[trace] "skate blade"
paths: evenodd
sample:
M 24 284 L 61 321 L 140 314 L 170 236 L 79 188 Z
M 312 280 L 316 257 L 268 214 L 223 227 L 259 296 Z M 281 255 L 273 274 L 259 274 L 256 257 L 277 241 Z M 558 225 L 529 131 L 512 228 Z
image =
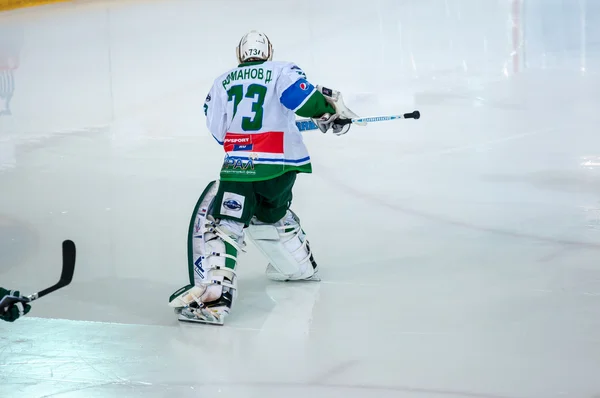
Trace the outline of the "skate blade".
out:
M 266 277 L 271 280 L 273 281 L 282 282 L 290 282 L 294 283 L 305 282 L 320 282 L 321 278 L 318 269 L 317 269 L 313 275 L 311 277 L 303 279 L 290 279 L 285 277 L 287 276 L 277 273 L 266 273 Z
M 213 319 L 213 320 L 194 318 L 189 318 L 183 315 L 179 315 L 178 318 L 179 322 L 194 323 L 212 325 L 223 326 L 224 324 L 224 318 L 218 319 Z
M 319 276 L 317 272 L 316 274 L 314 274 L 310 277 L 305 279 L 295 280 L 287 280 L 287 282 L 291 282 L 295 283 L 302 282 L 319 282 L 321 281 L 320 274 Z
M 205 324 L 222 325 L 224 324 L 224 320 L 228 314 L 228 312 L 223 312 L 219 314 L 208 309 L 190 311 L 189 309 L 185 308 L 175 309 L 175 312 L 178 316 L 178 320 L 181 322 L 200 323 Z

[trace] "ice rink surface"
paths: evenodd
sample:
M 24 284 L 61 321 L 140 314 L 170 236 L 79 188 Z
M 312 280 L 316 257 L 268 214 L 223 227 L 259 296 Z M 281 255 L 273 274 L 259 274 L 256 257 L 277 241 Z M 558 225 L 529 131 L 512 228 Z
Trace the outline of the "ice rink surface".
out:
M 60 273 L 60 242 L 72 238 L 78 246 L 78 261 L 72 285 L 35 302 L 30 315 L 12 324 L 0 323 L 0 398 L 217 397 L 600 398 L 600 2 L 593 0 L 280 0 L 156 1 L 85 2 L 0 14 L 0 140 L 0 286 L 31 293 L 55 283 Z M 265 261 L 251 244 L 240 262 L 239 298 L 224 327 L 179 324 L 167 303 L 170 293 L 187 283 L 186 240 L 188 222 L 195 203 L 207 182 L 217 178 L 223 154 L 205 127 L 202 104 L 214 77 L 235 65 L 234 49 L 241 36 L 249 29 L 265 30 L 275 46 L 275 59 L 298 62 L 311 81 L 341 90 L 349 107 L 364 117 L 420 110 L 423 118 L 356 126 L 342 137 L 306 131 L 305 138 L 313 159 L 314 174 L 299 176 L 293 205 L 308 235 L 323 277 L 322 283 L 293 285 L 270 282 L 264 277 Z

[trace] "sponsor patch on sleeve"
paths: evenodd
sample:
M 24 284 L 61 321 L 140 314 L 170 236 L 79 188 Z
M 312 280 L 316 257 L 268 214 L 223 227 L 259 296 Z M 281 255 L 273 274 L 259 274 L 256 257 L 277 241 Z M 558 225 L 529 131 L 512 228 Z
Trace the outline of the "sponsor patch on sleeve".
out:
M 286 107 L 294 111 L 301 106 L 304 101 L 312 94 L 314 90 L 314 86 L 305 79 L 302 78 L 298 80 L 284 91 L 280 99 L 281 103 Z

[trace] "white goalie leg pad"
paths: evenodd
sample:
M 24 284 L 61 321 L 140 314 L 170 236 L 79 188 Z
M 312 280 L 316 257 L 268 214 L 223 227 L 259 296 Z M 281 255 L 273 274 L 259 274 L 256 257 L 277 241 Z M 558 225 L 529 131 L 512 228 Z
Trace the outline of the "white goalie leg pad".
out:
M 266 272 L 267 276 L 271 279 L 279 281 L 312 280 L 319 280 L 317 265 L 314 259 L 306 236 L 300 225 L 299 220 L 293 212 L 289 211 L 283 219 L 274 224 L 265 224 L 254 219 L 247 229 L 247 235 L 270 262 Z
M 224 220 L 217 223 L 209 213 L 210 206 L 218 189 L 218 181 L 205 190 L 198 206 L 191 237 L 194 284 L 181 288 L 171 296 L 169 305 L 175 308 L 181 321 L 223 324 L 223 320 L 229 313 L 237 295 L 237 278 L 235 270 L 239 250 L 243 250 L 243 225 L 234 221 Z
M 225 317 L 230 313 L 237 296 L 237 276 L 235 271 L 238 251 L 244 249 L 236 232 L 242 233 L 242 226 L 226 220 L 216 224 L 211 215 L 207 215 L 203 234 L 203 242 L 194 242 L 194 253 L 199 255 L 195 265 L 195 283 L 172 297 L 170 305 L 176 308 L 179 315 L 179 320 L 184 321 L 206 323 L 223 324 Z

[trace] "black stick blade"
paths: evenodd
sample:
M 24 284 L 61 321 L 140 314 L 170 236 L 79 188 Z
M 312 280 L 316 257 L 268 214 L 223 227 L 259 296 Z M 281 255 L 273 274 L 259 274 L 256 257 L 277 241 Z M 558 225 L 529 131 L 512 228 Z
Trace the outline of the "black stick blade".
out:
M 60 280 L 56 284 L 28 297 L 31 300 L 35 300 L 66 286 L 70 284 L 73 278 L 76 259 L 76 248 L 74 242 L 70 240 L 65 240 L 62 245 L 63 257 L 62 271 L 61 273 Z
M 76 261 L 76 247 L 74 242 L 70 240 L 65 240 L 62 244 L 62 251 L 63 261 L 62 270 L 60 278 L 60 282 L 65 286 L 71 283 L 74 274 L 74 270 Z

